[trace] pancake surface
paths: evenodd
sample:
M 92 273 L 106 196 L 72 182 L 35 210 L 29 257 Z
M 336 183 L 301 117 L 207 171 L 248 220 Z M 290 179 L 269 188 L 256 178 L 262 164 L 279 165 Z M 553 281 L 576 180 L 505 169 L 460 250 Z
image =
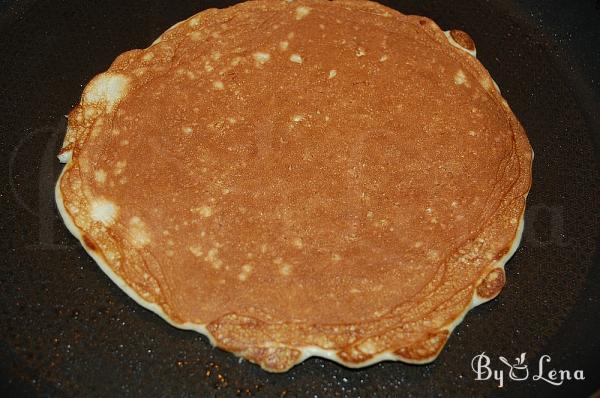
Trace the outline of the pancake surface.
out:
M 67 162 L 56 188 L 57 202 L 66 223 L 106 273 L 134 299 L 177 326 L 203 332 L 217 345 L 273 371 L 282 371 L 315 354 L 356 368 L 388 359 L 417 363 L 429 362 L 437 356 L 452 330 L 470 308 L 496 296 L 505 284 L 504 265 L 519 243 L 526 196 L 530 187 L 532 152 L 524 131 L 479 61 L 455 45 L 470 42 L 459 34 L 452 45 L 437 25 L 426 18 L 405 15 L 375 3 L 359 1 L 287 1 L 264 0 L 203 12 L 170 28 L 149 49 L 128 51 L 86 86 L 80 104 L 72 111 L 60 159 Z

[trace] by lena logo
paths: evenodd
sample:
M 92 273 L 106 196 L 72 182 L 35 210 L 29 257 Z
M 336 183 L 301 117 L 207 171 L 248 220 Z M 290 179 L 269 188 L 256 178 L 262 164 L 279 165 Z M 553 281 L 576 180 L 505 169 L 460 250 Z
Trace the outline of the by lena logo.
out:
M 505 366 L 498 369 L 493 369 L 491 358 L 483 352 L 474 357 L 471 362 L 472 369 L 476 376 L 474 380 L 494 380 L 498 382 L 498 387 L 503 387 L 505 383 L 505 377 L 513 381 L 522 381 L 530 379 L 530 369 L 526 362 L 526 353 L 522 353 L 520 356 L 516 357 L 513 364 L 503 356 L 498 357 L 499 362 Z M 565 370 L 552 368 L 550 364 L 552 358 L 548 355 L 544 354 L 540 358 L 537 364 L 537 369 L 532 369 L 532 375 L 531 380 L 545 382 L 555 386 L 561 386 L 565 381 L 576 380 L 583 380 L 585 379 L 583 370 Z
M 515 358 L 515 364 L 511 365 L 505 357 L 499 355 L 498 359 L 507 366 L 509 367 L 509 376 L 511 380 L 519 381 L 528 379 L 529 375 L 528 367 L 525 363 L 525 359 L 526 353 L 522 353 L 519 357 Z

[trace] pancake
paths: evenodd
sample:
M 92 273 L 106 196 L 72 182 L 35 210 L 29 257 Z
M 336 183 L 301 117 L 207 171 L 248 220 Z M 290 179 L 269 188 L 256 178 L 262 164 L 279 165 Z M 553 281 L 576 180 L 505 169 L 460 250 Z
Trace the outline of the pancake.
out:
M 292 1 L 261 0 L 242 3 L 225 9 L 209 9 L 171 27 L 147 49 L 125 52 L 86 86 L 80 102 L 69 115 L 67 133 L 59 158 L 66 163 L 56 187 L 57 204 L 65 223 L 107 275 L 132 298 L 176 327 L 195 330 L 207 336 L 212 344 L 275 372 L 283 372 L 311 356 L 321 356 L 350 367 L 362 367 L 388 359 L 420 364 L 433 361 L 468 310 L 495 297 L 505 285 L 504 265 L 516 250 L 522 233 L 525 202 L 531 181 L 532 151 L 525 133 L 485 68 L 476 60 L 474 43 L 464 31 L 444 32 L 429 18 L 405 15 L 373 2 L 308 0 Z

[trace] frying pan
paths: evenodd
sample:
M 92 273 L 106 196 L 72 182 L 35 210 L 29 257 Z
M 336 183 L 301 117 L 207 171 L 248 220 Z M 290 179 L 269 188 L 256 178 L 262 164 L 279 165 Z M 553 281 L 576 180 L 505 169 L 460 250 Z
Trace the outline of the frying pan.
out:
M 385 2 L 403 12 L 431 17 L 444 29 L 457 28 L 469 32 L 476 42 L 479 58 L 489 70 L 526 130 L 535 151 L 533 187 L 529 196 L 523 244 L 507 266 L 507 286 L 498 298 L 469 312 L 435 363 L 419 366 L 388 362 L 355 371 L 315 357 L 283 374 L 268 374 L 258 367 L 210 346 L 207 339 L 193 332 L 177 330 L 132 301 L 105 276 L 64 227 L 54 206 L 53 187 L 61 167 L 55 158 L 65 130 L 65 115 L 78 101 L 84 84 L 101 71 L 122 51 L 146 46 L 169 26 L 205 8 L 230 5 L 227 1 L 72 1 L 28 0 L 0 3 L 0 137 L 3 166 L 0 291 L 0 392 L 5 396 L 334 396 L 589 396 L 600 388 L 600 264 L 598 254 L 600 226 L 600 3 L 522 0 L 429 2 L 413 1 Z M 497 357 L 515 358 L 525 351 L 530 373 L 537 373 L 537 363 L 544 354 L 552 358 L 544 369 L 583 370 L 586 380 L 570 380 L 557 387 L 542 380 L 506 381 L 501 389 L 495 380 L 477 380 L 471 366 L 473 357 L 484 352 L 491 358 L 494 368 L 508 370 Z

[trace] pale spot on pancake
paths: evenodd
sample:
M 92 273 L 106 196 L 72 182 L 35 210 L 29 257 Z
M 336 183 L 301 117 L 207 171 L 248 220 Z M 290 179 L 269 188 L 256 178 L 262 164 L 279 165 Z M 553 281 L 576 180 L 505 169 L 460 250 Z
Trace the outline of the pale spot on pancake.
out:
M 153 52 L 149 52 L 147 53 L 141 58 L 145 61 L 149 61 L 153 59 L 154 58 L 154 54 Z
M 323 24 L 319 24 L 319 28 L 322 30 L 325 30 L 325 25 Z
M 492 80 L 486 77 L 482 79 L 481 78 L 480 83 L 486 90 L 491 91 L 492 87 Z
M 374 215 L 375 214 L 371 211 L 368 211 L 366 215 L 366 216 L 368 219 L 372 219 Z
M 452 201 L 451 203 L 451 207 L 456 208 L 457 208 L 459 204 L 458 203 L 457 201 Z
M 95 178 L 95 179 L 98 183 L 102 184 L 106 181 L 107 173 L 103 169 L 99 169 L 94 172 Z
M 390 57 L 386 54 L 384 54 L 384 55 L 380 57 L 379 61 L 382 62 L 384 62 L 388 60 L 389 58 Z
M 257 65 L 261 65 L 264 64 L 270 60 L 270 54 L 265 52 L 256 52 L 253 54 L 253 58 L 255 59 Z
M 84 112 L 84 113 L 85 118 L 91 118 L 96 115 L 97 111 L 95 108 L 86 108 Z
M 292 240 L 292 243 L 295 247 L 300 249 L 303 248 L 304 244 L 302 239 L 298 237 Z
M 210 263 L 212 267 L 216 269 L 220 269 L 221 268 L 223 263 L 221 259 L 220 259 L 218 255 L 219 253 L 219 249 L 215 247 L 216 248 L 211 248 L 208 252 L 205 258 L 206 261 Z
M 81 157 L 79 160 L 79 165 L 81 170 L 86 173 L 90 171 L 90 165 L 89 160 L 85 157 Z
M 237 56 L 231 59 L 233 60 L 230 61 L 230 65 L 235 67 L 235 66 L 239 65 L 242 59 L 241 57 Z
M 292 117 L 292 121 L 297 122 L 302 122 L 300 121 L 304 120 L 304 116 L 302 115 L 293 115 Z
M 188 23 L 190 27 L 195 27 L 199 25 L 200 21 L 200 17 L 193 17 Z
M 457 85 L 465 84 L 467 80 L 466 77 L 465 73 L 460 69 L 459 69 L 454 76 L 454 80 Z
M 207 61 L 204 66 L 205 71 L 210 73 L 211 72 L 214 70 L 213 66 Z
M 377 352 L 377 346 L 371 339 L 365 341 L 358 346 L 359 350 L 367 354 L 373 354 Z
M 186 76 L 191 80 L 195 80 L 197 79 L 197 75 L 191 71 L 189 70 L 186 71 Z
M 289 59 L 291 60 L 289 61 L 300 64 L 303 62 L 302 57 L 298 54 L 292 54 Z
M 196 31 L 191 33 L 190 32 L 189 36 L 192 41 L 198 41 L 203 39 L 203 33 L 201 32 Z
M 111 112 L 113 108 L 127 93 L 129 82 L 129 78 L 122 74 L 110 73 L 103 73 L 95 78 L 89 83 L 84 92 L 83 99 L 84 102 L 90 104 L 103 104 L 105 107 L 107 112 Z
M 118 211 L 118 206 L 114 203 L 108 200 L 104 199 L 95 199 L 91 204 L 90 214 L 93 220 L 100 222 L 106 225 L 112 225 L 116 218 Z
M 120 160 L 116 162 L 113 172 L 116 176 L 117 175 L 121 174 L 124 170 L 127 164 L 126 160 Z
M 338 262 L 341 261 L 342 257 L 337 253 L 333 253 L 331 257 L 331 258 L 334 262 Z
M 468 133 L 468 135 L 472 136 L 476 136 L 477 135 L 475 131 L 471 130 L 469 130 Z
M 329 79 L 333 79 L 332 78 L 336 77 L 337 73 L 337 71 L 335 70 L 330 70 L 328 76 Z
M 183 126 L 185 127 L 181 127 L 183 128 L 181 129 L 183 133 L 187 134 L 191 134 L 193 132 L 193 128 L 188 126 Z
M 511 218 L 510 223 L 512 225 L 518 224 L 517 223 L 518 220 L 515 218 Z
M 213 88 L 216 90 L 222 90 L 224 89 L 224 85 L 222 81 L 214 81 L 213 84 Z
M 245 264 L 242 266 L 242 270 L 238 275 L 238 279 L 242 281 L 245 281 L 253 270 L 253 267 L 249 264 Z
M 433 209 L 429 207 L 425 209 L 425 211 L 426 213 L 431 215 L 433 211 Z
M 151 242 L 151 238 L 145 223 L 137 216 L 132 216 L 129 221 L 129 233 L 132 239 L 133 245 L 137 247 L 141 247 L 145 246 Z
M 210 217 L 213 213 L 213 211 L 211 207 L 209 206 L 204 205 L 204 206 L 197 207 L 190 209 L 192 213 L 200 214 L 201 216 L 206 218 Z
M 440 254 L 438 250 L 431 249 L 427 251 L 427 258 L 433 261 L 435 261 L 439 260 L 440 256 Z
M 287 38 L 291 40 L 292 39 L 294 38 L 295 34 L 294 32 L 289 32 L 287 36 Z
M 279 49 L 283 51 L 287 50 L 289 45 L 289 42 L 287 41 L 281 41 L 279 44 Z
M 415 242 L 414 246 L 415 248 L 419 248 L 423 246 L 423 242 L 419 241 Z
M 122 146 L 127 146 L 129 143 L 130 142 L 126 139 L 122 139 L 124 140 L 121 140 L 119 144 Z
M 295 16 L 296 20 L 300 20 L 310 14 L 311 10 L 311 8 L 304 6 L 300 6 L 296 8 Z
M 500 278 L 499 277 L 500 273 L 496 272 L 490 272 L 485 279 L 486 282 L 493 282 Z
M 170 250 L 166 250 L 165 253 L 168 257 L 173 257 L 174 255 L 174 251 L 169 249 Z
M 213 59 L 215 61 L 219 60 L 221 56 L 221 53 L 218 51 L 216 51 L 211 54 L 211 59 Z
M 71 203 L 70 202 L 67 206 L 68 210 L 73 214 L 79 214 L 79 208 L 75 205 Z
M 260 249 L 261 253 L 264 254 L 266 253 L 268 249 L 268 245 L 266 244 L 261 244 Z
M 355 53 L 357 57 L 361 57 L 366 55 L 366 50 L 362 47 L 358 47 Z
M 204 252 L 200 246 L 194 245 L 193 246 L 189 246 L 188 249 L 194 256 L 199 257 L 203 256 Z
M 278 257 L 273 260 L 273 262 L 279 269 L 279 273 L 282 275 L 286 276 L 292 273 L 292 266 L 284 261 L 281 257 Z
M 234 124 L 238 121 L 233 117 L 228 117 L 227 119 L 228 123 L 233 125 Z
M 288 276 L 290 275 L 292 271 L 292 266 L 289 264 L 284 262 L 280 264 L 279 265 L 279 270 L 280 274 L 284 276 Z
M 91 136 L 93 137 L 97 137 L 103 132 L 102 127 L 104 123 L 104 119 L 102 117 L 98 117 L 95 122 L 91 132 Z
M 389 225 L 389 220 L 385 219 L 380 219 L 382 220 L 378 220 L 373 223 L 374 226 L 379 228 L 383 228 Z

